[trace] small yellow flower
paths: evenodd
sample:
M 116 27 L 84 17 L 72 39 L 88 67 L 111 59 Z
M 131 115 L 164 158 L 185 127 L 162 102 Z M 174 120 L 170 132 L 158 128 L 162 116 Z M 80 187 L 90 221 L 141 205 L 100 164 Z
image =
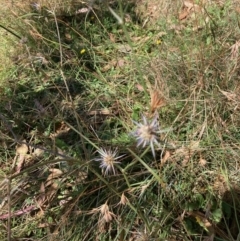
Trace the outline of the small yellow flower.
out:
M 162 43 L 161 39 L 158 39 L 156 42 L 157 45 L 160 45 Z
M 80 52 L 80 54 L 84 54 L 86 51 L 86 49 L 82 49 Z

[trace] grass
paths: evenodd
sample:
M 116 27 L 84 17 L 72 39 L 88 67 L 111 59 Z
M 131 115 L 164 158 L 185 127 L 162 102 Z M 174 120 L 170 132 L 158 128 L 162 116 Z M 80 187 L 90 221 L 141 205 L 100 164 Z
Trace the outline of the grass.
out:
M 0 218 L 1 240 L 155 240 L 238 240 L 240 231 L 239 174 L 239 144 L 240 140 L 239 129 L 240 124 L 239 107 L 239 23 L 237 1 L 227 1 L 223 3 L 195 1 L 196 6 L 189 3 L 173 5 L 164 1 L 145 1 L 125 3 L 121 1 L 114 1 L 109 4 L 116 15 L 124 18 L 125 24 L 119 25 L 116 17 L 105 4 L 94 3 L 92 12 L 76 14 L 76 10 L 86 11 L 85 3 L 41 1 L 37 8 L 25 2 L 16 2 L 9 6 L 2 0 L 6 9 L 1 10 L 0 24 L 6 28 L 0 28 L 1 85 L 0 119 L 1 125 L 0 172 Z M 159 119 L 159 130 L 170 128 L 167 132 L 158 135 L 159 143 L 155 148 L 155 159 L 149 146 L 138 146 L 133 134 L 137 127 L 133 121 L 141 123 L 143 115 L 151 122 L 156 114 Z M 112 162 L 115 173 L 107 175 L 100 167 L 101 162 L 105 166 Z M 109 152 L 104 157 L 99 154 L 101 148 Z M 116 160 L 111 151 L 116 150 L 120 158 Z

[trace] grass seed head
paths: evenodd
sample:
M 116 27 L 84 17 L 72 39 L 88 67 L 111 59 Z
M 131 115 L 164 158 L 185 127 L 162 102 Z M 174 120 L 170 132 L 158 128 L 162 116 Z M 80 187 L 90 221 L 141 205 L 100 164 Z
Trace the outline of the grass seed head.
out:
M 101 214 L 102 220 L 103 221 L 107 222 L 111 222 L 114 217 L 115 217 L 114 213 L 113 213 L 109 211 L 109 207 L 107 203 L 103 204 L 99 209 Z
M 124 205 L 126 205 L 128 201 L 128 198 L 124 195 L 126 194 L 122 193 L 121 198 L 119 204 Z

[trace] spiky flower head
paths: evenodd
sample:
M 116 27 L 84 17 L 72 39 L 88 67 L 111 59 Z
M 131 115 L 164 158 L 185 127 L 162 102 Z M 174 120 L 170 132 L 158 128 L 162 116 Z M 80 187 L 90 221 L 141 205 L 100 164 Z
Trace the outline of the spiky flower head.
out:
M 119 159 L 125 155 L 118 156 L 118 154 L 117 147 L 115 150 L 100 148 L 99 147 L 98 152 L 100 155 L 100 157 L 94 159 L 95 161 L 99 161 L 100 163 L 100 168 L 101 168 L 104 175 L 108 175 L 108 174 L 112 173 L 115 175 L 116 173 L 114 165 L 119 163 L 121 162 L 117 161 Z
M 137 142 L 137 147 L 142 146 L 143 148 L 149 145 L 150 145 L 153 156 L 155 157 L 155 150 L 154 145 L 160 146 L 159 139 L 159 134 L 165 132 L 166 132 L 170 129 L 167 129 L 161 130 L 158 122 L 158 117 L 156 114 L 155 117 L 151 120 L 153 121 L 148 121 L 146 117 L 142 115 L 143 123 L 139 123 L 135 121 L 133 121 L 134 125 L 135 123 L 137 127 L 136 129 L 133 133 L 133 136 L 136 138 Z

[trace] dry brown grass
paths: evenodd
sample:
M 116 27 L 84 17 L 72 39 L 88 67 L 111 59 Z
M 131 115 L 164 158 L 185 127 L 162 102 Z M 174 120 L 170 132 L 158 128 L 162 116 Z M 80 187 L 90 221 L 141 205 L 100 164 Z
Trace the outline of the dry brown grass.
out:
M 2 72 L 6 69 L 11 66 L 11 61 L 9 57 L 14 50 L 14 45 L 16 38 L 4 29 L 2 28 L 0 28 L 0 72 Z M 10 1 L 2 0 L 0 0 L 1 9 L 0 10 L 0 24 L 6 27 L 11 27 L 11 23 L 9 20 L 12 18 L 8 15 L 10 15 L 10 11 L 11 7 Z M 1 76 L 0 78 L 1 80 Z
M 177 16 L 179 8 L 183 5 L 181 1 L 174 1 L 154 0 L 136 0 L 136 13 L 141 20 L 144 27 L 145 26 L 149 26 L 154 25 L 156 28 L 156 25 L 155 25 L 158 20 L 164 16 L 167 20 L 170 17 Z
M 130 23 L 130 40 L 134 46 L 132 53 L 122 53 L 116 50 L 120 42 L 126 44 L 126 39 L 120 27 L 115 25 L 110 16 L 89 23 L 87 31 L 93 33 L 86 37 L 88 42 L 94 39 L 93 43 L 97 48 L 85 44 L 85 50 L 90 49 L 96 59 L 89 58 L 88 63 L 94 63 L 99 69 L 90 69 L 84 64 L 82 56 L 77 60 L 75 53 L 80 50 L 61 49 L 56 28 L 58 21 L 53 14 L 72 14 L 79 7 L 75 1 L 38 1 L 43 11 L 48 10 L 53 12 L 46 21 L 43 16 L 37 13 L 35 18 L 16 18 L 16 10 L 22 17 L 31 7 L 30 2 L 22 0 L 6 6 L 5 10 L 6 26 L 14 25 L 14 29 L 26 34 L 32 41 L 22 46 L 30 48 L 29 55 L 24 48 L 26 58 L 19 61 L 19 74 L 15 78 L 14 93 L 0 107 L 4 109 L 1 122 L 8 136 L 2 141 L 9 150 L 2 149 L 3 156 L 8 155 L 1 164 L 4 182 L 0 190 L 2 196 L 11 198 L 10 202 L 3 202 L 1 218 L 5 222 L 12 207 L 12 225 L 14 237 L 25 238 L 30 230 L 33 239 L 47 229 L 49 241 L 55 235 L 64 240 L 72 232 L 79 237 L 74 240 L 92 239 L 104 233 L 111 235 L 111 228 L 120 223 L 119 228 L 131 226 L 128 230 L 129 235 L 120 240 L 137 240 L 132 233 L 143 234 L 141 238 L 148 238 L 144 225 L 151 222 L 153 234 L 153 240 L 155 230 L 188 236 L 188 231 L 183 224 L 184 219 L 194 223 L 201 221 L 205 230 L 207 225 L 213 226 L 215 220 L 205 218 L 208 213 L 221 209 L 221 199 L 224 197 L 235 202 L 231 195 L 239 185 L 239 136 L 238 132 L 240 124 L 238 93 L 240 89 L 238 80 L 239 64 L 237 34 L 229 40 L 227 30 L 233 28 L 228 20 L 229 14 L 224 12 L 225 22 L 214 29 L 215 37 L 214 41 L 207 20 L 205 28 L 194 28 L 194 14 L 199 13 L 181 1 L 165 1 L 159 0 L 137 1 L 137 12 L 142 20 Z M 156 150 L 158 155 L 155 161 L 141 149 L 137 149 L 129 134 L 133 128 L 132 119 L 136 120 L 150 109 L 151 114 L 158 111 L 161 128 L 173 126 L 173 130 L 166 137 L 166 149 Z M 120 165 L 126 174 L 123 178 L 120 168 L 116 176 L 112 176 L 105 180 L 95 162 L 89 162 L 95 156 L 97 147 L 116 147 L 127 156 Z M 115 214 L 106 218 L 104 227 L 98 230 L 88 229 L 99 223 L 98 216 L 90 217 L 89 213 L 99 207 L 104 207 L 104 203 L 109 205 L 109 210 Z M 59 73 L 59 62 L 54 62 L 49 53 L 54 47 L 57 57 L 63 52 L 63 62 L 76 58 L 77 68 L 70 64 Z M 81 37 L 84 32 L 82 21 L 73 26 L 76 42 L 85 42 Z M 122 210 L 119 206 L 119 195 L 124 192 L 129 203 L 140 209 L 133 212 L 124 203 Z M 7 192 L 7 183 L 5 177 L 12 171 L 18 172 L 12 179 L 11 188 L 25 192 Z M 29 147 L 16 145 L 12 131 L 26 139 Z M 31 66 L 31 57 L 46 57 L 48 64 Z M 62 154 L 68 156 L 74 155 L 76 159 L 69 159 L 69 164 L 58 165 L 59 160 L 57 155 Z M 117 68 L 111 61 L 116 59 L 115 54 L 126 62 Z M 161 189 L 154 178 L 155 171 L 161 173 Z M 37 156 L 39 148 L 32 149 L 31 145 L 43 148 L 45 155 Z M 108 29 L 103 36 L 99 21 Z M 222 222 L 225 229 L 221 237 L 228 233 L 229 227 Z M 142 209 L 146 210 L 147 223 L 141 214 Z M 221 4 L 216 2 L 220 6 L 213 10 L 222 13 Z M 15 46 L 21 46 L 13 37 Z M 190 234 L 186 240 L 195 240 Z M 109 67 L 101 71 L 102 64 Z M 238 213 L 240 207 L 233 203 Z M 15 170 L 13 163 L 15 159 L 17 164 Z M 210 36 L 210 44 L 205 41 Z M 194 203 L 194 211 L 189 211 Z M 115 189 L 120 192 L 117 197 Z M 109 42 L 108 33 L 112 38 Z M 135 59 L 139 66 L 134 65 Z M 134 159 L 136 151 L 138 158 Z M 165 21 L 161 26 L 160 20 Z M 85 170 L 85 163 L 89 169 Z

